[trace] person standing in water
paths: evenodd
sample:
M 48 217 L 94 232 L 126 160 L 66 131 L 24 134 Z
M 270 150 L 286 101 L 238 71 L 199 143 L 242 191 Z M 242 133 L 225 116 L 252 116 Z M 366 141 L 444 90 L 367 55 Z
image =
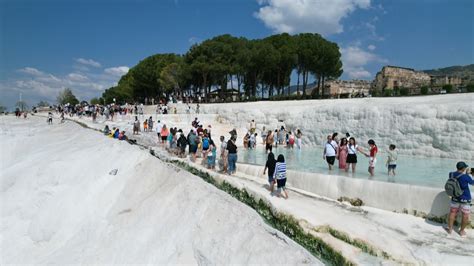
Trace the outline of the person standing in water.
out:
M 284 157 L 282 154 L 280 154 L 275 165 L 274 178 L 277 182 L 277 197 L 281 196 L 283 191 L 283 198 L 288 199 L 288 194 L 286 190 L 286 186 L 287 174 L 286 165 Z
M 337 143 L 336 145 L 334 140 L 333 140 L 331 135 L 328 135 L 327 138 L 327 142 L 326 142 L 323 154 L 323 159 L 327 161 L 329 169 L 331 171 L 335 162 L 335 158 L 336 158 L 338 154 L 338 150 Z
M 355 173 L 357 162 L 357 152 L 360 151 L 361 151 L 357 144 L 356 145 L 356 141 L 354 137 L 350 137 L 349 140 L 349 142 L 347 146 L 348 147 L 347 152 L 348 152 L 346 160 L 346 173 L 349 169 L 350 166 L 352 169 L 352 173 Z
M 338 158 L 339 162 L 339 169 L 346 169 L 346 165 L 348 153 L 347 139 L 346 138 L 342 138 L 340 142 L 339 149 L 339 154 Z
M 288 138 L 287 147 L 292 149 L 294 148 L 295 138 L 294 134 L 290 131 L 287 134 Z
M 302 144 L 302 133 L 300 129 L 297 129 L 296 137 L 296 141 L 297 147 L 300 151 L 301 150 Z
M 376 161 L 376 156 L 378 152 L 378 148 L 374 140 L 370 139 L 368 142 L 369 146 L 370 146 L 370 150 L 368 155 L 366 154 L 367 157 L 369 157 L 369 164 L 368 171 L 371 177 L 375 176 L 374 175 L 375 167 L 377 160 Z
M 266 141 L 267 133 L 265 126 L 264 125 L 261 132 L 262 144 L 265 145 L 266 145 Z
M 270 129 L 267 134 L 265 142 L 266 142 L 266 147 L 265 145 L 266 153 L 268 152 L 272 152 L 272 147 L 274 140 L 274 135 Z
M 251 134 L 255 133 L 256 128 L 256 124 L 255 120 L 252 119 L 251 123 L 250 124 L 250 132 Z
M 386 163 L 386 165 L 388 168 L 388 175 L 391 176 L 395 176 L 395 170 L 397 166 L 397 160 L 398 154 L 397 156 L 397 151 L 395 151 L 396 147 L 394 144 L 390 144 L 389 147 L 388 155 Z
M 265 175 L 267 168 L 268 170 L 268 177 L 269 189 L 272 194 L 274 190 L 275 179 L 274 181 L 274 174 L 276 163 L 276 161 L 273 153 L 270 150 L 270 153 L 269 153 L 263 173 Z

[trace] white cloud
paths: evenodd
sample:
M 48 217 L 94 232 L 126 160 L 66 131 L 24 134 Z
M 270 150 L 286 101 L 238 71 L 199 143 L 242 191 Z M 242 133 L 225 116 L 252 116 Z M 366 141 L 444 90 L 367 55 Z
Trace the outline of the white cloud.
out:
M 340 21 L 358 8 L 365 9 L 370 8 L 370 0 L 279 0 L 256 0 L 261 7 L 255 15 L 258 19 L 262 20 L 267 27 L 272 29 L 276 32 L 287 32 L 291 34 L 302 32 L 308 32 L 319 33 L 323 35 L 328 35 L 343 32 L 343 26 Z
M 106 73 L 110 75 L 111 75 L 115 76 L 120 77 L 125 74 L 128 73 L 129 69 L 129 67 L 125 66 L 119 66 L 117 67 L 107 68 L 103 71 Z
M 39 76 L 44 75 L 44 73 L 35 68 L 31 67 L 26 67 L 24 68 L 18 70 L 18 71 L 23 73 L 28 74 L 35 76 Z
M 81 64 L 90 66 L 95 67 L 101 67 L 101 64 L 98 62 L 91 59 L 78 58 L 77 60 L 76 58 L 76 62 Z
M 387 60 L 379 57 L 379 56 L 369 51 L 365 51 L 358 46 L 354 45 L 343 48 L 341 48 L 341 52 L 344 72 L 348 74 L 350 78 L 357 79 L 371 78 L 372 74 L 364 68 L 369 64 L 375 62 L 382 63 L 387 63 Z
M 88 80 L 88 77 L 85 76 L 77 73 L 69 73 L 67 77 L 72 81 L 84 81 Z
M 371 44 L 370 46 L 369 44 L 367 48 L 372 51 L 376 49 L 376 46 Z
M 375 18 L 371 21 L 373 22 L 366 22 L 364 25 L 367 29 L 368 30 L 370 35 L 370 39 L 378 41 L 383 41 L 386 39 L 383 37 L 378 35 L 376 29 L 375 23 L 378 21 L 378 17 L 373 17 Z
M 129 68 L 125 66 L 106 68 L 104 71 L 93 68 L 91 71 L 80 71 L 76 70 L 72 72 L 65 75 L 57 75 L 50 73 L 31 67 L 25 67 L 17 71 L 21 74 L 18 78 L 4 80 L 0 81 L 0 96 L 1 104 L 13 108 L 18 99 L 18 95 L 21 93 L 25 101 L 32 107 L 42 100 L 47 101 L 52 104 L 56 103 L 56 98 L 60 91 L 67 87 L 71 89 L 78 99 L 83 100 L 89 100 L 94 97 L 100 97 L 103 91 L 107 88 L 116 85 L 120 76 L 128 72 Z M 75 60 L 76 64 L 71 67 L 77 70 L 76 66 L 79 61 Z

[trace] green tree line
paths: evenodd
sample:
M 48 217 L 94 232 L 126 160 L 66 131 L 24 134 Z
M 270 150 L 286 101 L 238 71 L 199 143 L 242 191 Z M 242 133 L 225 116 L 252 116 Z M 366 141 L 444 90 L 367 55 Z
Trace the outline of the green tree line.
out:
M 317 82 L 318 86 L 313 92 L 313 96 L 318 97 L 322 94 L 322 89 L 326 80 L 338 78 L 342 73 L 342 67 L 341 56 L 338 45 L 325 39 L 318 34 L 306 33 L 291 35 L 284 33 L 261 39 L 250 40 L 242 37 L 238 38 L 228 34 L 217 36 L 194 45 L 184 55 L 174 54 L 158 54 L 150 56 L 141 61 L 119 80 L 117 85 L 106 90 L 103 94 L 101 99 L 94 99 L 100 102 L 111 103 L 115 98 L 117 102 L 143 102 L 145 98 L 152 99 L 168 98 L 171 94 L 177 98 L 202 96 L 203 101 L 209 100 L 211 91 L 219 89 L 218 97 L 224 101 L 228 98 L 229 89 L 237 87 L 239 91 L 239 96 L 255 98 L 259 97 L 281 95 L 289 95 L 290 76 L 294 70 L 297 74 L 297 93 L 305 96 L 309 78 L 313 77 Z

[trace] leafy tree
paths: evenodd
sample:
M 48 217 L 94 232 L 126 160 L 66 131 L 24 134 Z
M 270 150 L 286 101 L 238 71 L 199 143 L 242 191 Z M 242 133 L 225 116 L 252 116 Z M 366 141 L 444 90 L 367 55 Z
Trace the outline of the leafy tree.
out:
M 472 84 L 468 84 L 466 87 L 467 91 L 470 92 L 474 92 L 474 83 L 470 83 Z
M 150 56 L 141 61 L 122 77 L 117 85 L 106 90 L 102 95 L 104 101 L 109 104 L 114 98 L 119 102 L 143 101 L 145 99 L 167 97 L 171 94 L 178 96 L 204 96 L 204 100 L 209 100 L 208 96 L 212 89 L 220 89 L 220 99 L 228 99 L 227 88 L 229 83 L 232 89 L 235 81 L 240 94 L 242 88 L 247 98 L 259 96 L 263 98 L 267 91 L 269 96 L 284 94 L 285 87 L 289 87 L 291 73 L 296 70 L 298 74 L 298 81 L 297 92 L 300 90 L 299 82 L 301 77 L 303 93 L 305 97 L 309 77 L 313 76 L 318 82 L 318 89 L 314 91 L 313 97 L 319 97 L 324 84 L 325 80 L 338 78 L 342 73 L 342 67 L 341 56 L 337 44 L 328 41 L 318 34 L 307 33 L 292 36 L 285 33 L 270 36 L 264 39 L 249 40 L 232 36 L 228 34 L 217 36 L 194 45 L 183 56 L 174 54 L 158 54 Z
M 28 109 L 28 106 L 26 102 L 22 100 L 19 101 L 15 103 L 17 104 L 15 105 L 20 111 L 24 111 Z
M 409 89 L 404 87 L 400 88 L 400 95 L 403 96 L 408 96 L 409 94 Z
M 209 87 L 210 79 L 210 75 L 212 68 L 210 60 L 210 56 L 211 52 L 209 41 L 205 41 L 198 45 L 193 45 L 185 56 L 185 61 L 189 66 L 191 70 L 190 74 L 192 77 L 192 84 L 195 89 L 194 94 L 203 95 L 207 100 L 207 96 L 210 91 L 210 85 Z
M 446 93 L 452 93 L 453 89 L 453 86 L 450 84 L 445 84 L 447 85 L 443 85 L 442 89 L 446 91 Z
M 422 86 L 420 90 L 421 94 L 423 95 L 427 95 L 429 90 L 430 89 L 426 86 Z
M 270 65 L 268 71 L 272 72 L 271 73 L 271 78 L 269 81 L 270 89 L 269 96 L 273 96 L 273 89 L 276 88 L 276 94 L 278 95 L 284 92 L 284 87 L 289 86 L 291 73 L 295 67 L 297 62 L 297 55 L 295 52 L 295 43 L 293 37 L 286 33 L 282 34 L 270 36 L 263 40 L 267 42 L 274 46 L 272 65 Z
M 160 73 L 159 78 L 159 83 L 163 89 L 163 91 L 167 94 L 173 92 L 177 95 L 179 94 L 179 90 L 180 86 L 179 84 L 180 66 L 178 63 L 171 63 L 163 68 Z
M 383 96 L 385 97 L 389 97 L 393 96 L 393 91 L 390 89 L 385 89 L 383 92 Z
M 37 105 L 37 107 L 48 107 L 51 105 L 46 101 L 40 101 Z
M 90 102 L 91 105 L 99 105 L 103 103 L 103 99 L 101 98 L 97 98 L 95 97 L 91 99 Z
M 63 105 L 68 103 L 72 105 L 75 105 L 79 103 L 79 101 L 69 88 L 65 88 L 62 92 L 60 92 L 57 98 L 57 102 L 60 104 L 64 104 Z

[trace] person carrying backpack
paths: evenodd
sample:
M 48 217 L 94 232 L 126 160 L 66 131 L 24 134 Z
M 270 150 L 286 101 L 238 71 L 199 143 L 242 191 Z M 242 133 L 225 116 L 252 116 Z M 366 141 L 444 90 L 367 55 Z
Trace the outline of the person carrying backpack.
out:
M 206 162 L 208 153 L 209 151 L 210 146 L 210 142 L 208 137 L 207 134 L 205 134 L 202 139 L 202 151 L 203 165 Z
M 453 226 L 455 220 L 459 210 L 461 211 L 462 215 L 462 219 L 461 226 L 459 231 L 460 237 L 466 237 L 465 227 L 469 224 L 470 213 L 471 205 L 471 196 L 469 188 L 469 184 L 474 186 L 474 181 L 472 178 L 472 168 L 469 176 L 467 169 L 468 165 L 464 162 L 458 162 L 456 165 L 457 171 L 449 173 L 449 178 L 445 186 L 445 190 L 450 197 L 451 195 L 450 211 L 448 221 L 448 227 L 445 228 L 449 234 L 452 232 Z

